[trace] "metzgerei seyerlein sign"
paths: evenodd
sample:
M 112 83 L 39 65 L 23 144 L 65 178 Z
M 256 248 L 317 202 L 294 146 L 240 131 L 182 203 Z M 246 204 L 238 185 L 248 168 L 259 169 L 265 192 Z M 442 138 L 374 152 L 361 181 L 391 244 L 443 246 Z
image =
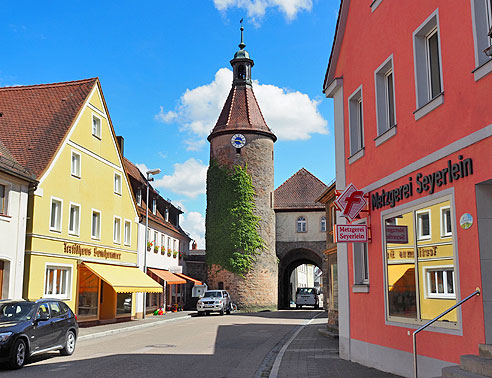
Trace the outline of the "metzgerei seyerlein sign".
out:
M 368 242 L 368 230 L 367 225 L 336 225 L 335 230 L 335 243 L 345 243 L 349 242 L 354 243 L 361 243 Z
M 351 182 L 345 189 L 338 197 L 334 202 L 336 206 L 341 212 L 341 216 L 345 217 L 351 222 L 355 219 L 362 209 L 366 206 L 367 202 L 364 198 L 364 193 L 357 189 Z

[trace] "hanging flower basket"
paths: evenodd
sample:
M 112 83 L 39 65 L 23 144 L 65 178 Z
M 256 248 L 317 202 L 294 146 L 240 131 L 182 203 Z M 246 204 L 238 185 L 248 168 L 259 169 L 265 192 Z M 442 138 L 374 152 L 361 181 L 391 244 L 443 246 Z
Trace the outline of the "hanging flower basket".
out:
M 165 255 L 165 251 L 166 251 L 165 247 L 161 246 L 161 255 Z
M 167 255 L 169 258 L 172 254 L 172 251 L 173 250 L 169 249 L 167 251 Z
M 154 246 L 154 252 L 157 253 L 159 252 L 159 247 L 158 246 Z
M 173 258 L 176 258 L 178 254 L 178 252 L 177 251 L 173 251 Z
M 148 241 L 150 242 L 147 242 L 147 251 L 150 251 L 151 250 L 153 246 L 153 242 L 152 241 Z

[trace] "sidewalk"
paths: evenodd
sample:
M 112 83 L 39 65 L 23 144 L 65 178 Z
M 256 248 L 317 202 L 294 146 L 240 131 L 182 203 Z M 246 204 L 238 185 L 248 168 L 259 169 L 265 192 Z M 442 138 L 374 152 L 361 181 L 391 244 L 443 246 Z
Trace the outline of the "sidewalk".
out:
M 181 311 L 179 312 L 168 312 L 164 315 L 159 316 L 149 315 L 144 319 L 133 320 L 125 322 L 114 323 L 90 327 L 85 328 L 81 327 L 79 329 L 78 341 L 93 339 L 111 334 L 126 332 L 143 328 L 145 328 L 164 323 L 182 320 L 190 318 L 192 314 L 196 314 L 196 311 Z

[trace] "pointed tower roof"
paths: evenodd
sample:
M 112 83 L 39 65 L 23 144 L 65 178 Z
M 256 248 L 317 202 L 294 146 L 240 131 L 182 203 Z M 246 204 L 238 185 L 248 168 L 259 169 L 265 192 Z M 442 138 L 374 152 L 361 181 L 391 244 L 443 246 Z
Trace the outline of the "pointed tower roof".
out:
M 288 179 L 274 191 L 275 210 L 281 210 L 322 209 L 326 206 L 316 201 L 328 187 L 328 186 L 304 168 L 302 168 Z
M 246 45 L 243 40 L 243 31 L 244 29 L 241 23 L 241 42 L 239 45 L 240 50 L 235 53 L 234 57 L 230 62 L 233 68 L 233 80 L 232 87 L 216 124 L 214 128 L 208 137 L 209 141 L 216 136 L 224 134 L 233 134 L 237 132 L 252 132 L 270 137 L 275 142 L 277 138 L 267 125 L 260 109 L 252 88 L 251 72 L 254 62 L 250 57 L 248 52 L 244 49 Z

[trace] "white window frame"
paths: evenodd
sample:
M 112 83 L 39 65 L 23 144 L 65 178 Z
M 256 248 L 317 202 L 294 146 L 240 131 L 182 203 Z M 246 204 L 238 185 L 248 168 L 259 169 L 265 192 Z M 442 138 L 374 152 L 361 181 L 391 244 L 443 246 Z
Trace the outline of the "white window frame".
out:
M 442 91 L 442 70 L 440 58 L 439 47 L 440 36 L 439 35 L 437 25 L 425 36 L 426 44 L 425 42 L 426 52 L 427 79 L 428 101 L 430 101 L 439 95 Z M 433 96 L 432 89 L 432 78 L 433 80 L 432 69 L 431 55 L 430 44 L 430 39 L 435 36 L 436 36 L 438 43 L 438 53 L 439 85 L 439 93 Z
M 113 221 L 113 243 L 117 244 L 121 244 L 121 229 L 122 225 L 121 218 L 117 216 L 114 216 Z M 118 228 L 116 228 L 117 224 L 118 222 Z
M 157 199 L 155 198 L 153 199 L 152 200 L 152 212 L 155 216 L 157 212 Z
M 375 140 L 377 146 L 381 144 L 396 134 L 396 110 L 395 87 L 395 77 L 393 65 L 393 55 L 391 55 L 374 71 L 375 78 L 376 112 L 377 128 L 378 136 Z M 393 120 L 390 119 L 390 94 L 393 99 Z M 388 78 L 392 74 L 391 93 L 389 93 Z
M 136 201 L 138 206 L 141 206 L 142 204 L 142 190 L 140 189 L 138 189 L 136 193 Z
M 320 221 L 320 232 L 326 232 L 327 229 L 327 225 L 326 216 L 321 216 Z
M 348 158 L 349 164 L 353 163 L 357 160 L 364 156 L 365 145 L 364 140 L 364 114 L 363 91 L 362 84 L 349 96 L 348 100 L 349 120 L 348 118 L 349 128 L 348 127 L 349 135 L 349 152 L 350 156 Z
M 453 233 L 452 232 L 453 229 L 452 224 L 452 217 L 451 210 L 450 206 L 445 206 L 440 208 L 440 221 L 441 237 L 444 238 L 451 237 Z M 445 211 L 449 211 L 450 214 L 451 232 L 448 232 L 447 229 L 448 224 L 447 223 L 447 219 L 444 214 Z
M 354 285 L 369 285 L 369 269 L 368 248 L 367 243 L 352 243 L 353 256 L 354 270 Z
M 80 229 L 81 209 L 81 205 L 70 201 L 69 206 L 69 211 L 68 218 L 69 216 L 68 227 L 68 233 L 71 235 L 76 236 L 80 236 Z M 71 216 L 71 211 L 72 207 L 74 207 L 78 208 L 78 218 L 76 221 L 76 229 L 70 229 L 72 217 Z
M 453 265 L 444 265 L 440 266 L 423 266 L 424 282 L 425 287 L 424 292 L 424 297 L 434 299 L 456 299 L 456 286 L 455 269 Z M 432 293 L 431 291 L 430 274 L 438 272 L 436 271 L 441 271 L 443 272 L 443 283 L 444 293 L 437 293 L 437 286 L 436 289 L 436 293 Z M 453 284 L 453 293 L 447 293 L 447 274 L 444 274 L 444 272 L 449 271 L 452 270 Z
M 98 240 L 102 239 L 101 238 L 102 220 L 102 215 L 101 211 L 96 209 L 92 209 L 91 214 L 91 239 Z M 99 214 L 99 227 L 97 235 L 93 232 L 95 231 L 93 227 L 94 226 L 93 222 L 93 218 L 94 214 L 95 213 Z
M 4 194 L 3 198 L 0 198 L 0 199 L 2 206 L 0 206 L 0 212 L 0 216 L 8 217 L 9 211 L 9 197 L 10 187 L 11 185 L 5 182 L 1 181 L 0 180 L 0 185 L 5 188 L 4 189 Z
M 131 245 L 131 220 L 125 219 L 124 222 L 124 245 L 129 246 Z M 127 231 L 127 224 L 129 225 L 128 232 Z
M 92 126 L 91 124 L 92 131 L 92 135 L 99 139 L 101 139 L 102 120 L 101 117 L 98 116 L 94 113 L 92 113 Z M 94 121 L 97 120 L 97 126 L 95 129 L 94 125 Z
M 296 232 L 299 233 L 306 233 L 307 231 L 307 218 L 304 216 L 298 216 L 296 220 Z
M 59 264 L 45 263 L 44 277 L 43 294 L 43 298 L 71 299 L 72 287 L 72 274 L 73 266 L 69 264 Z M 67 292 L 64 294 L 48 294 L 47 291 L 48 280 L 47 279 L 48 274 L 48 269 L 54 269 L 55 271 L 53 276 L 54 278 L 54 282 L 56 282 L 56 270 L 59 269 L 68 271 L 66 278 L 66 284 L 65 282 Z
M 78 152 L 74 150 L 72 150 L 71 153 L 71 175 L 76 178 L 80 178 L 81 176 L 81 154 Z M 78 165 L 75 165 L 74 167 L 74 156 L 77 156 L 78 158 Z
M 475 68 L 473 71 L 475 81 L 479 80 L 491 72 L 492 72 L 492 57 L 487 56 L 484 52 L 485 49 L 492 45 L 492 40 L 488 35 L 488 33 L 492 24 L 492 0 L 471 0 L 473 30 L 475 57 Z
M 59 198 L 51 196 L 50 207 L 50 212 L 49 229 L 51 232 L 55 232 L 59 233 L 62 231 L 63 219 L 63 200 Z M 52 209 L 53 207 L 53 202 L 57 202 L 60 204 L 60 208 L 58 214 L 58 218 L 60 219 L 55 219 L 56 224 L 52 227 L 53 219 L 52 220 L 53 214 Z
M 416 217 L 417 241 L 429 240 L 432 239 L 432 227 L 431 210 L 429 209 L 426 209 L 422 210 L 415 211 Z M 421 214 L 426 214 L 424 213 L 428 214 L 429 220 L 429 233 L 430 234 L 426 235 L 421 234 L 422 228 L 420 222 L 421 222 L 420 217 Z
M 118 195 L 121 195 L 122 193 L 122 175 L 119 173 L 118 172 L 114 172 L 114 193 Z

